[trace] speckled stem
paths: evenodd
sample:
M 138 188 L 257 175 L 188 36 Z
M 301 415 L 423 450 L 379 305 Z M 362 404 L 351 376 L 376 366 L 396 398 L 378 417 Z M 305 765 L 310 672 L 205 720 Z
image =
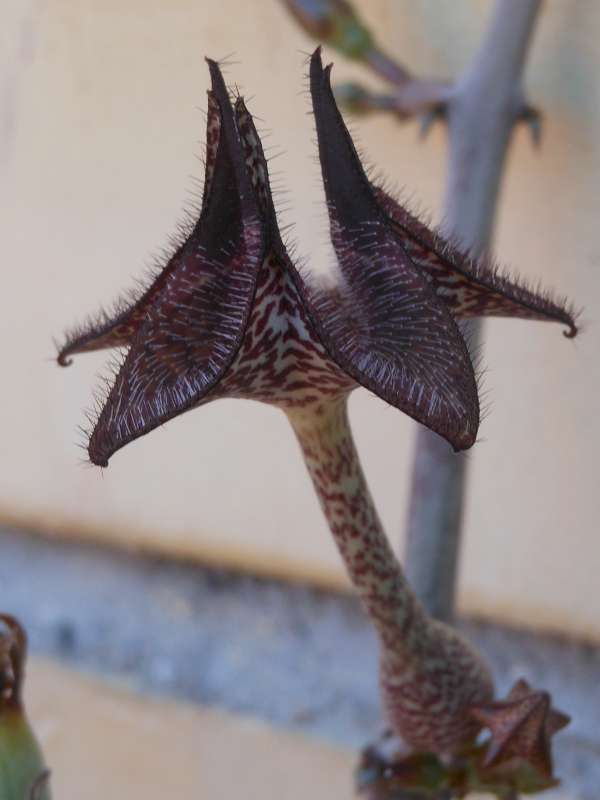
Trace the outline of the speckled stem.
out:
M 348 421 L 346 399 L 339 399 L 288 414 L 303 451 L 306 463 L 324 512 L 351 579 L 361 597 L 386 649 L 395 654 L 401 641 L 403 654 L 412 638 L 411 633 L 421 631 L 424 624 L 423 611 L 407 584 L 397 560 L 390 546 L 375 508 L 357 455 Z
M 477 727 L 465 713 L 470 705 L 490 699 L 493 691 L 489 672 L 473 649 L 454 631 L 429 617 L 415 597 L 391 548 L 376 511 L 355 448 L 347 416 L 347 398 L 343 397 L 287 412 L 301 446 L 307 466 L 329 525 L 352 581 L 378 633 L 380 644 L 381 683 L 385 711 L 393 728 L 409 746 L 442 754 L 454 752 L 476 735 Z

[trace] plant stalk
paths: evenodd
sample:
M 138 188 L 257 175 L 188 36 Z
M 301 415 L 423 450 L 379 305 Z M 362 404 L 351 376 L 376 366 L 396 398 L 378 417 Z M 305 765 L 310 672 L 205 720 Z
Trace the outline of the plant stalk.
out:
M 295 431 L 323 510 L 350 577 L 378 634 L 380 645 L 381 686 L 384 710 L 393 729 L 412 748 L 440 754 L 452 754 L 473 738 L 479 729 L 467 712 L 470 706 L 492 699 L 493 687 L 489 672 L 476 652 L 451 628 L 430 618 L 412 591 L 385 534 L 373 503 L 354 444 L 347 416 L 347 399 L 343 397 L 299 409 L 287 410 L 288 417 Z

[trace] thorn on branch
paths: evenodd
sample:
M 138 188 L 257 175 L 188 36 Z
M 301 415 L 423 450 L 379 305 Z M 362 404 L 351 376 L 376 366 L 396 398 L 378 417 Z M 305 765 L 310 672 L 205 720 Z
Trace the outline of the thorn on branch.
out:
M 418 116 L 420 126 L 419 133 L 419 138 L 423 141 L 426 139 L 433 126 L 436 122 L 445 120 L 447 113 L 447 105 L 442 103 L 433 107 Z
M 523 102 L 518 109 L 516 117 L 516 123 L 522 123 L 528 126 L 530 133 L 533 146 L 537 149 L 541 148 L 543 128 L 543 115 L 540 109 L 525 102 Z

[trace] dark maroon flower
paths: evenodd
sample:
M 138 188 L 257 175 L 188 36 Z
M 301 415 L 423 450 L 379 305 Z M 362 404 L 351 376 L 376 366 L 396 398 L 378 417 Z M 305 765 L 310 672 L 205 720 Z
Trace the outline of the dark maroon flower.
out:
M 212 81 L 208 109 L 205 187 L 201 211 L 189 234 L 139 299 L 69 335 L 58 355 L 59 364 L 66 365 L 73 354 L 109 347 L 129 348 L 93 424 L 88 450 L 93 463 L 105 466 L 114 451 L 188 409 L 222 396 L 251 397 L 286 409 L 310 404 L 326 397 L 347 394 L 360 383 L 447 439 L 456 450 L 472 446 L 480 419 L 475 376 L 466 345 L 453 317 L 503 308 L 505 314 L 560 319 L 574 328 L 572 318 L 549 302 L 475 267 L 368 182 L 331 94 L 328 69 L 323 71 L 318 50 L 311 61 L 311 86 L 333 239 L 342 277 L 337 287 L 326 292 L 306 283 L 291 262 L 281 238 L 272 201 L 266 161 L 253 121 L 240 97 L 233 108 L 217 64 L 209 60 Z

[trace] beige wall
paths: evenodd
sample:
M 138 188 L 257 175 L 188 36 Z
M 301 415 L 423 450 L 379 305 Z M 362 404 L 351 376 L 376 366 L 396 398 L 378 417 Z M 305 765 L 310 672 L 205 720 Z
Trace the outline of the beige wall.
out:
M 284 800 L 303 800 L 307 797 L 345 800 L 353 795 L 352 776 L 356 758 L 352 752 L 331 746 L 326 742 L 269 726 L 255 719 L 133 694 L 123 686 L 108 685 L 77 672 L 67 671 L 49 662 L 33 661 L 28 670 L 27 707 L 51 771 L 52 796 L 67 800 L 105 800 L 106 796 L 132 800 L 162 800 L 166 798 L 237 797 L 243 785 L 243 797 L 252 800 L 269 796 Z M 569 800 L 562 793 L 553 800 Z
M 76 429 L 106 355 L 89 355 L 63 371 L 52 364 L 52 337 L 129 286 L 171 232 L 200 165 L 207 72 L 202 57 L 236 54 L 228 76 L 246 92 L 274 147 L 284 151 L 276 163 L 289 194 L 284 220 L 296 220 L 300 250 L 317 267 L 330 261 L 304 76 L 303 52 L 313 47 L 289 21 L 278 2 L 159 0 L 2 0 L 7 9 L 0 38 L 0 218 L 3 264 L 0 317 L 3 370 L 0 517 L 49 529 L 101 536 L 336 583 L 345 579 L 283 416 L 258 404 L 224 401 L 184 416 L 119 454 L 105 472 L 80 465 Z M 461 581 L 461 604 L 468 612 L 600 638 L 598 454 L 600 369 L 598 355 L 600 140 L 600 4 L 553 0 L 542 16 L 528 71 L 529 94 L 547 115 L 543 150 L 535 153 L 523 131 L 516 135 L 505 186 L 497 236 L 497 255 L 527 276 L 564 290 L 586 309 L 586 335 L 569 343 L 556 326 L 495 320 L 486 326 L 486 385 L 491 408 L 470 459 L 471 475 Z M 483 28 L 488 2 L 369 0 L 364 13 L 418 73 L 454 75 L 466 64 Z M 414 423 L 366 393 L 357 391 L 351 410 L 365 467 L 390 535 L 400 540 Z M 444 177 L 444 136 L 438 129 L 425 144 L 418 143 L 415 126 L 380 118 L 353 124 L 365 151 L 375 164 L 437 216 Z M 338 80 L 359 73 L 335 56 Z

